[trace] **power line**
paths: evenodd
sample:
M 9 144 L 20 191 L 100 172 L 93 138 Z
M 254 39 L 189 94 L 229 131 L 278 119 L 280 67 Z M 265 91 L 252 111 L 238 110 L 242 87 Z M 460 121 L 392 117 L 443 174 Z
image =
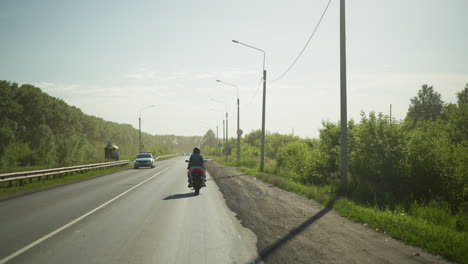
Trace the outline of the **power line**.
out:
M 259 84 L 255 92 L 255 93 L 251 99 L 249 103 L 249 105 L 252 104 L 252 103 L 258 92 L 260 88 L 263 81 L 263 76 L 260 80 Z
M 277 78 L 271 81 L 272 82 L 278 81 L 280 79 L 287 74 L 290 70 L 296 63 L 299 59 L 307 47 L 313 37 L 321 22 L 328 9 L 329 6 L 332 0 L 329 0 L 328 3 L 325 8 L 314 30 L 303 48 L 299 54 L 293 62 L 287 69 L 284 73 Z

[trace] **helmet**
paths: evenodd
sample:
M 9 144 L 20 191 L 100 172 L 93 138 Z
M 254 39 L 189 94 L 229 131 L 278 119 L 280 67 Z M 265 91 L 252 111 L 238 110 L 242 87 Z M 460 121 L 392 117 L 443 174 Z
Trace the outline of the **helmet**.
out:
M 193 153 L 201 154 L 200 153 L 200 148 L 196 147 L 193 149 Z

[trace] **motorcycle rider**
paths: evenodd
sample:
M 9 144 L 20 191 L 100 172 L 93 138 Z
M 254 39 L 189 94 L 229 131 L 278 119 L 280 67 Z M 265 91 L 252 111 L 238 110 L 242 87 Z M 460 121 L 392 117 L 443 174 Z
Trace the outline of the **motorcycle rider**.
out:
M 203 156 L 199 153 L 201 152 L 199 148 L 197 147 L 196 146 L 193 150 L 192 154 L 189 159 L 189 163 L 187 169 L 189 170 L 187 175 L 188 179 L 188 184 L 189 182 L 188 188 L 193 187 L 192 184 L 190 177 L 190 171 L 191 167 L 202 167 L 203 169 L 203 174 L 205 178 L 205 172 Z M 204 182 L 203 184 L 204 188 L 206 186 Z M 206 179 L 203 180 L 206 181 Z

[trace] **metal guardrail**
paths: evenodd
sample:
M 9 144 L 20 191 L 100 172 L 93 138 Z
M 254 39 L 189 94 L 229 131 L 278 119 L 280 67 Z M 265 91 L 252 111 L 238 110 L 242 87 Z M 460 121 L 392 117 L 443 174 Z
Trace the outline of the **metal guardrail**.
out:
M 39 182 L 43 177 L 47 180 L 50 177 L 54 178 L 59 177 L 61 178 L 73 174 L 89 170 L 119 166 L 131 163 L 133 161 L 127 160 L 121 160 L 123 161 L 118 161 L 99 163 L 74 166 L 39 170 L 19 172 L 0 174 L 0 183 L 7 182 L 11 188 L 13 181 L 20 181 L 20 185 L 23 185 L 25 180 L 28 180 L 30 184 L 34 178 L 38 178 Z M 158 156 L 154 160 L 167 157 L 178 156 L 178 154 L 172 154 L 170 155 Z
M 56 177 L 62 177 L 79 172 L 96 169 L 112 167 L 117 166 L 121 166 L 132 162 L 128 160 L 121 161 L 107 162 L 102 163 L 90 164 L 67 167 L 48 169 L 31 171 L 8 173 L 4 174 L 0 174 L 0 183 L 8 182 L 11 187 L 13 181 L 20 181 L 20 185 L 24 184 L 24 180 L 29 180 L 30 184 L 34 178 L 38 178 L 40 181 L 43 177 L 49 180 L 49 177 L 55 178 Z

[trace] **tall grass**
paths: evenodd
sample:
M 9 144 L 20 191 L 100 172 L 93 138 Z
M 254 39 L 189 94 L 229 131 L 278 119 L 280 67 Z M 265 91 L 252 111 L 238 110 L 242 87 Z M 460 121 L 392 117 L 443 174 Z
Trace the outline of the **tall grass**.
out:
M 462 263 L 468 263 L 468 232 L 464 231 L 458 231 L 454 225 L 441 222 L 436 225 L 437 219 L 445 218 L 451 222 L 456 223 L 456 217 L 447 215 L 445 212 L 441 212 L 436 208 L 429 206 L 424 206 L 420 205 L 408 213 L 388 210 L 380 210 L 376 208 L 359 205 L 347 199 L 343 198 L 337 201 L 334 206 L 335 210 L 344 216 L 354 221 L 365 223 L 378 231 L 385 232 L 412 245 L 420 246 L 432 253 L 442 255 L 449 259 Z M 428 212 L 432 217 L 424 217 Z

